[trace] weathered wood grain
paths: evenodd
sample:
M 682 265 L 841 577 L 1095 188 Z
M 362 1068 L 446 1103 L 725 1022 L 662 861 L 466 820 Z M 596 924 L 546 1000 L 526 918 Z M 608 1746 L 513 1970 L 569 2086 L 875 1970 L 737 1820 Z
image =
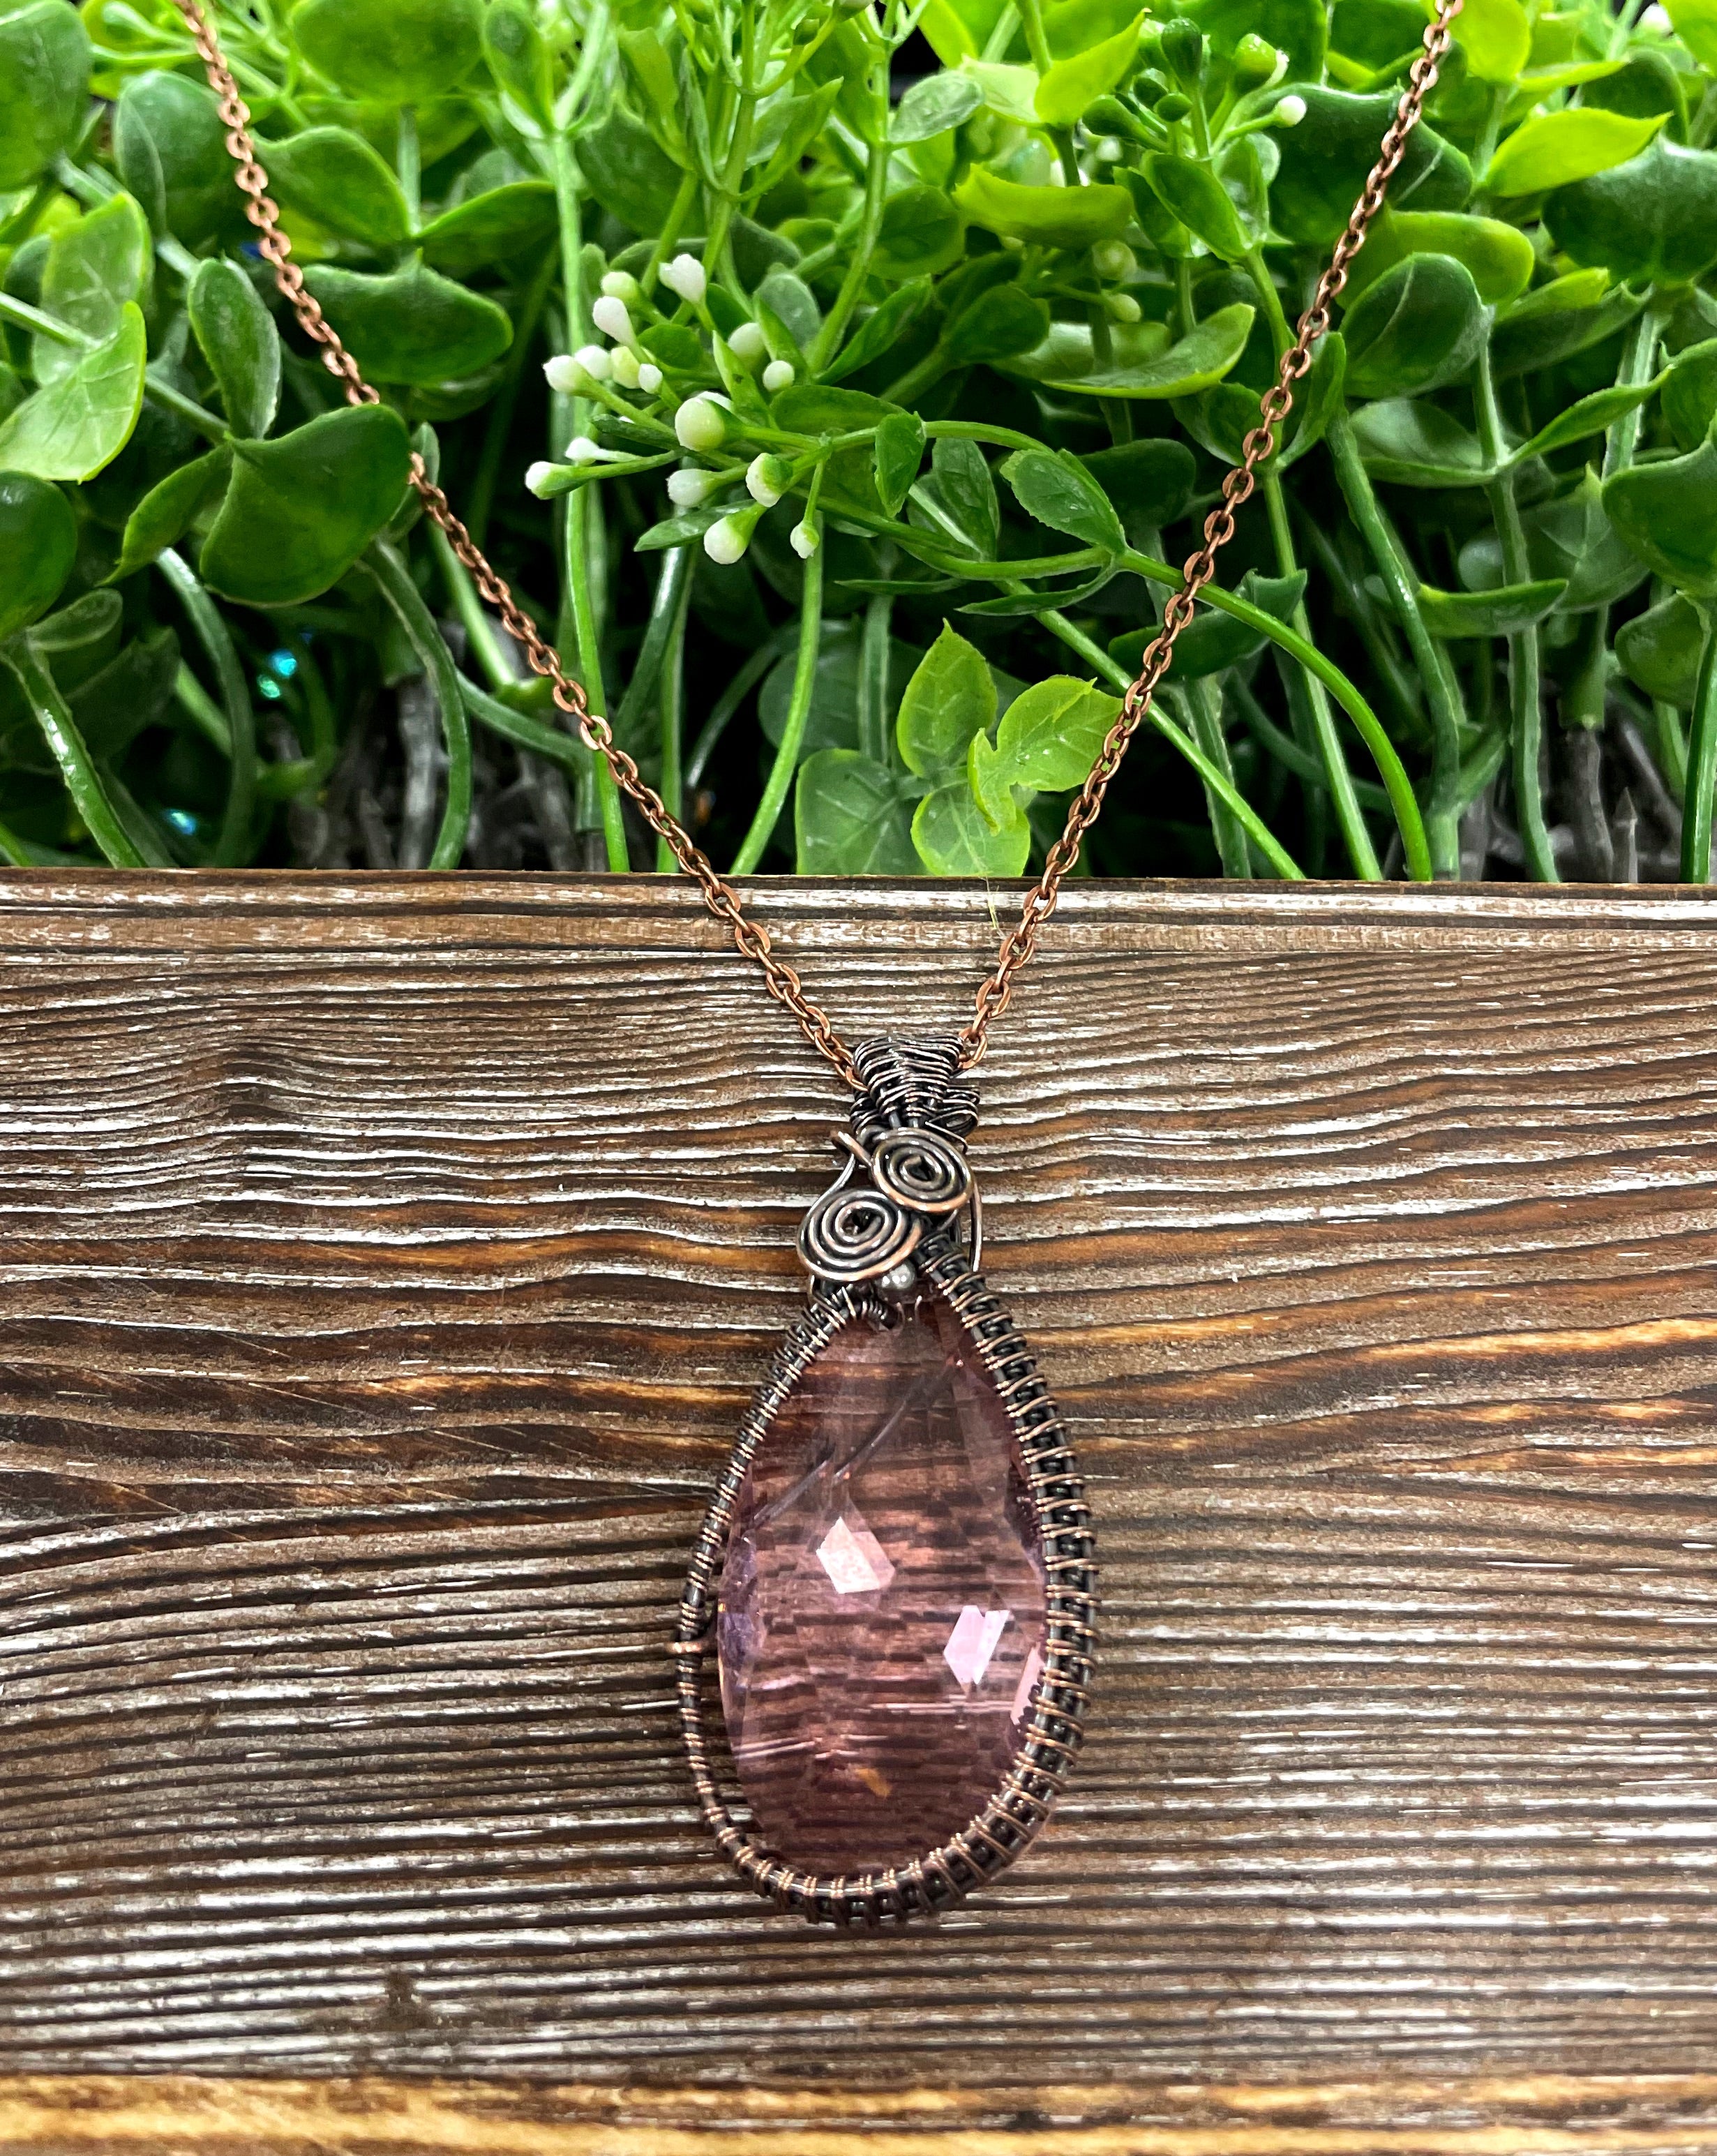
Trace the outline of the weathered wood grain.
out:
M 1717 2107 L 1710 2082 L 1651 2081 L 1607 2109 L 1582 2077 L 1709 2075 L 1717 2034 L 1717 910 L 1699 894 L 1083 886 L 1071 891 L 984 1069 L 987 1265 L 1037 1345 L 1084 1447 L 1105 1553 L 1104 1676 L 1087 1761 L 1058 1826 L 1009 1888 L 926 1933 L 838 1938 L 772 1918 L 711 1861 L 679 1768 L 664 1647 L 685 1551 L 741 1405 L 800 1292 L 791 1230 L 827 1178 L 833 1084 L 680 887 L 497 879 L 65 879 L 44 872 L 0 881 L 0 2059 L 12 2073 L 542 2076 L 597 2092 L 530 2141 L 428 2138 L 423 2147 L 643 2150 L 695 2117 L 601 2111 L 602 2087 L 720 2091 L 735 2133 L 767 2086 L 845 2089 L 843 2132 L 892 2089 L 947 2092 L 938 2133 L 1160 2128 L 1168 2139 L 1039 2141 L 1043 2150 L 1212 2149 L 1242 2125 L 1222 2091 L 1256 2090 L 1260 2156 L 1345 2124 L 1315 2088 L 1438 2087 L 1420 2141 L 1382 2139 L 1386 2096 L 1352 2123 L 1370 2148 L 1704 2147 Z M 980 890 L 778 884 L 756 904 L 850 1032 L 957 1021 L 996 933 Z M 83 2149 L 50 2087 L 0 2084 L 0 2146 Z M 1556 2112 L 1494 2093 L 1530 2075 L 1589 2091 Z M 273 2148 L 256 2120 L 182 2140 Z

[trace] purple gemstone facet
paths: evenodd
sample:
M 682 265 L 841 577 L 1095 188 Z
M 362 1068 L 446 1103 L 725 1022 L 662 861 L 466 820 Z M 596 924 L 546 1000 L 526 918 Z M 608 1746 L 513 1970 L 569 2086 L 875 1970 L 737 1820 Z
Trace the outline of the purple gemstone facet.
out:
M 1039 1544 L 1016 1445 L 996 1389 L 946 1302 L 928 1297 L 893 1331 L 861 1320 L 843 1325 L 805 1373 L 761 1441 L 738 1496 L 722 1577 L 718 1640 L 724 1712 L 739 1781 L 753 1812 L 756 1837 L 791 1863 L 820 1874 L 849 1874 L 910 1862 L 963 1828 L 999 1786 L 1014 1755 L 1043 1656 L 1046 1597 Z

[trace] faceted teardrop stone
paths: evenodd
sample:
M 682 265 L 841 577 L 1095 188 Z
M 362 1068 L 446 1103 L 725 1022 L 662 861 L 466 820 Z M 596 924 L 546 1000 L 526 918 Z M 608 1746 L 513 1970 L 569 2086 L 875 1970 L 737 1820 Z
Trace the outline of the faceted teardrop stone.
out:
M 946 1301 L 928 1296 L 894 1330 L 864 1319 L 843 1324 L 815 1359 L 763 1435 L 738 1495 L 721 1581 L 718 1640 L 724 1713 L 739 1781 L 753 1810 L 756 1837 L 792 1864 L 822 1874 L 850 1874 L 911 1862 L 964 1827 L 999 1786 L 1012 1759 L 1041 1663 L 1047 1607 L 1040 1547 L 1016 1445 L 996 1389 Z

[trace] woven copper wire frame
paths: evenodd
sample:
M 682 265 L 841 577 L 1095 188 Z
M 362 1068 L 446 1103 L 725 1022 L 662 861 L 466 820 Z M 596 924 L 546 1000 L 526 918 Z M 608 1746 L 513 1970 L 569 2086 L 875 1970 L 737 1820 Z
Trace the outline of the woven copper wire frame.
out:
M 1025 1339 L 962 1250 L 945 1217 L 917 1245 L 913 1260 L 925 1286 L 943 1296 L 997 1393 L 1019 1454 L 1036 1525 L 1047 1592 L 1043 1661 L 1016 1754 L 1000 1786 L 974 1819 L 949 1840 L 906 1866 L 846 1876 L 805 1872 L 753 1839 L 735 1819 L 719 1784 L 706 1724 L 707 1659 L 719 1604 L 719 1578 L 740 1491 L 756 1450 L 797 1384 L 843 1324 L 882 1313 L 878 1295 L 866 1285 L 818 1290 L 778 1351 L 747 1412 L 704 1522 L 691 1562 L 674 1644 L 680 1720 L 693 1781 L 704 1817 L 722 1852 L 756 1892 L 812 1922 L 872 1927 L 942 1912 L 1007 1869 L 1031 1845 L 1048 1819 L 1081 1742 L 1093 1663 L 1097 1598 L 1096 1550 L 1077 1464 L 1058 1409 Z M 854 1059 L 871 1084 L 853 1113 L 861 1132 L 883 1129 L 888 1110 L 906 1110 L 959 1142 L 976 1111 L 969 1087 L 951 1088 L 941 1111 L 910 1101 L 915 1076 L 923 1076 L 933 1045 L 865 1042 Z M 958 1050 L 946 1050 L 951 1076 Z

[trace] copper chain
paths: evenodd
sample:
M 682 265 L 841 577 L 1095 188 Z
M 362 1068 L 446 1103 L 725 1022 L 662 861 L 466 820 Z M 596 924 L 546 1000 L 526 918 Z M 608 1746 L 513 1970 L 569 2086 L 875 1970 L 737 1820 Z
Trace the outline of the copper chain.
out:
M 1463 0 L 1440 0 L 1372 170 L 1269 388 L 1260 398 L 1260 423 L 1245 438 L 1243 461 L 1224 477 L 1221 501 L 1206 520 L 1201 547 L 1182 566 L 1183 585 L 1167 601 L 1162 623 L 1099 753 L 990 975 L 976 991 L 975 1016 L 959 1037 L 965 1068 L 983 1055 L 991 1024 L 1007 1008 L 1018 973 L 1032 956 L 1089 831 L 1168 666 L 1176 639 L 1193 617 L 1197 595 L 1214 576 L 1216 555 L 1233 535 L 1235 512 L 1254 492 L 1258 467 L 1270 456 L 1318 341 L 1330 329 L 1330 314 L 1436 80 Z M 826 1013 L 806 993 L 797 970 L 774 953 L 769 932 L 746 913 L 741 895 L 721 875 L 614 739 L 607 718 L 590 710 L 584 690 L 516 601 L 414 454 L 410 484 L 536 674 L 551 681 L 555 701 L 684 870 L 697 880 L 709 910 L 726 926 L 739 952 L 761 968 L 768 993 L 791 1012 L 804 1035 L 856 1091 L 862 1083 L 852 1055 Z M 352 406 L 380 401 L 302 279 L 255 151 L 248 110 L 202 0 L 176 0 L 218 100 L 237 182 L 277 286 Z

